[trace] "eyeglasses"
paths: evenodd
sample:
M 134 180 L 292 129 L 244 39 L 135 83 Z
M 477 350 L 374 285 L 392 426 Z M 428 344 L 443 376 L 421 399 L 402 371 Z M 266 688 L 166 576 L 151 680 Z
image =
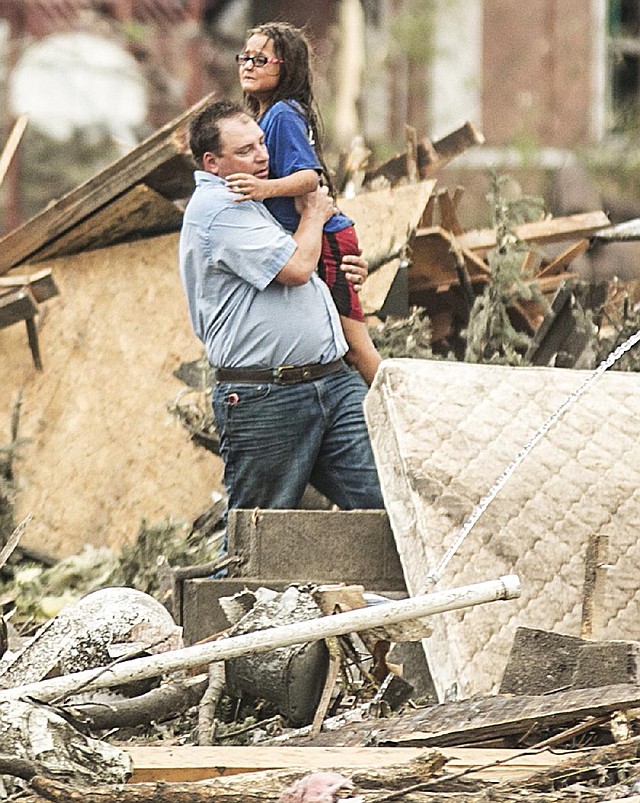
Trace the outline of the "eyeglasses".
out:
M 252 56 L 245 54 L 238 54 L 234 57 L 239 66 L 245 66 L 248 62 L 252 62 L 254 67 L 261 68 L 269 64 L 280 64 L 284 63 L 284 60 L 260 55 Z

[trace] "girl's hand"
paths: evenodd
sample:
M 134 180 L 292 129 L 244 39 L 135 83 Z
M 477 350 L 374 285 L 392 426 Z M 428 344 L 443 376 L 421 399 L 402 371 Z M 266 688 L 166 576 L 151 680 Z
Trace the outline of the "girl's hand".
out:
M 265 179 L 260 179 L 250 174 L 240 173 L 229 175 L 226 180 L 228 188 L 239 196 L 235 200 L 239 202 L 249 200 L 263 201 L 265 197 L 269 197 L 268 188 L 269 181 Z
M 351 255 L 343 255 L 340 268 L 345 273 L 347 280 L 353 284 L 355 292 L 359 292 L 364 282 L 368 275 L 368 261 L 361 256 Z

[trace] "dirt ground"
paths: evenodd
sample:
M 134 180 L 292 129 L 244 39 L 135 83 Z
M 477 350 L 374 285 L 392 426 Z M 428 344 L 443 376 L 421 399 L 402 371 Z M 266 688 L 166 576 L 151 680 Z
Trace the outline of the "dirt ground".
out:
M 37 268 L 50 267 L 62 294 L 45 302 L 38 330 L 44 371 L 35 371 L 23 323 L 0 330 L 0 446 L 9 442 L 11 414 L 20 390 L 22 395 L 19 437 L 26 439 L 15 465 L 18 488 L 16 520 L 33 515 L 22 543 L 60 557 L 80 551 L 84 544 L 117 547 L 136 538 L 142 518 L 151 523 L 169 518 L 192 520 L 209 505 L 211 491 L 221 490 L 221 459 L 192 444 L 185 429 L 167 410 L 184 385 L 171 374 L 181 363 L 198 358 L 202 350 L 191 329 L 177 270 L 177 235 L 168 235 L 38 264 Z

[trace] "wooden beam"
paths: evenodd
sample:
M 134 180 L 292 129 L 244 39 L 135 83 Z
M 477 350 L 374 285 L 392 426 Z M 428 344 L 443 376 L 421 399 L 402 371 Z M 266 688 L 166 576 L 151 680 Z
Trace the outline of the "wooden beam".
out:
M 557 242 L 573 238 L 584 237 L 593 232 L 607 227 L 611 224 L 606 214 L 602 211 L 594 211 L 565 217 L 561 217 L 515 226 L 514 231 L 518 238 L 525 242 L 548 243 Z M 496 229 L 481 229 L 466 232 L 458 238 L 461 245 L 466 248 L 475 251 L 486 251 L 496 246 Z M 419 230 L 416 235 L 421 235 Z
M 11 268 L 22 263 L 49 243 L 110 202 L 152 174 L 177 156 L 183 157 L 188 151 L 186 139 L 186 128 L 190 119 L 214 98 L 213 94 L 203 99 L 104 170 L 64 196 L 12 232 L 0 239 L 0 274 L 6 273 Z
M 5 292 L 0 298 L 0 329 L 4 328 L 15 323 L 29 318 L 33 318 L 38 312 L 38 305 L 32 292 L 27 287 L 23 287 L 17 290 Z
M 547 695 L 514 697 L 498 695 L 464 701 L 441 704 L 409 716 L 401 715 L 389 721 L 389 727 L 379 727 L 378 742 L 381 746 L 394 744 L 406 746 L 441 746 L 467 744 L 514 734 L 522 734 L 534 726 L 541 731 L 553 726 L 576 722 L 588 716 L 599 716 L 619 710 L 634 708 L 640 705 L 640 686 L 632 684 L 619 684 L 605 687 L 570 690 Z
M 40 304 L 54 296 L 59 295 L 59 289 L 52 274 L 52 270 L 48 268 L 37 271 L 32 274 L 27 274 L 0 276 L 0 291 L 27 286 L 35 299 Z
M 424 748 L 396 747 L 312 747 L 268 746 L 262 745 L 241 747 L 161 746 L 134 746 L 125 748 L 133 760 L 133 774 L 129 783 L 156 782 L 189 782 L 242 773 L 296 767 L 310 772 L 341 767 L 366 770 L 371 767 L 390 766 L 414 760 L 424 753 Z M 523 756 L 522 751 L 505 749 L 452 747 L 440 750 L 447 757 L 446 772 L 474 771 L 474 778 L 495 782 L 521 779 L 536 771 L 540 771 L 557 766 L 566 756 L 545 750 L 534 755 Z M 496 762 L 501 762 L 492 767 L 486 767 Z
M 26 127 L 28 119 L 28 115 L 24 114 L 17 118 L 13 126 L 6 143 L 0 155 L 0 185 L 2 184 Z
M 468 120 L 464 125 L 434 143 L 425 138 L 417 143 L 416 152 L 418 175 L 420 179 L 428 178 L 455 158 L 471 147 L 485 143 L 485 139 L 481 132 Z M 369 184 L 376 179 L 382 177 L 389 181 L 392 185 L 403 179 L 407 179 L 407 152 L 398 154 L 365 174 L 364 185 Z

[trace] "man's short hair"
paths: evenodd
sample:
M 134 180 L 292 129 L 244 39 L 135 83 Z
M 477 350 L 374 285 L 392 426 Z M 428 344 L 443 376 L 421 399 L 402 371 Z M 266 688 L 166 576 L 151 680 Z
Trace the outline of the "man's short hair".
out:
M 221 142 L 220 121 L 240 116 L 247 115 L 247 111 L 239 104 L 228 100 L 220 100 L 213 102 L 200 111 L 192 120 L 189 127 L 189 145 L 196 163 L 201 167 L 204 153 L 210 152 L 220 156 Z

